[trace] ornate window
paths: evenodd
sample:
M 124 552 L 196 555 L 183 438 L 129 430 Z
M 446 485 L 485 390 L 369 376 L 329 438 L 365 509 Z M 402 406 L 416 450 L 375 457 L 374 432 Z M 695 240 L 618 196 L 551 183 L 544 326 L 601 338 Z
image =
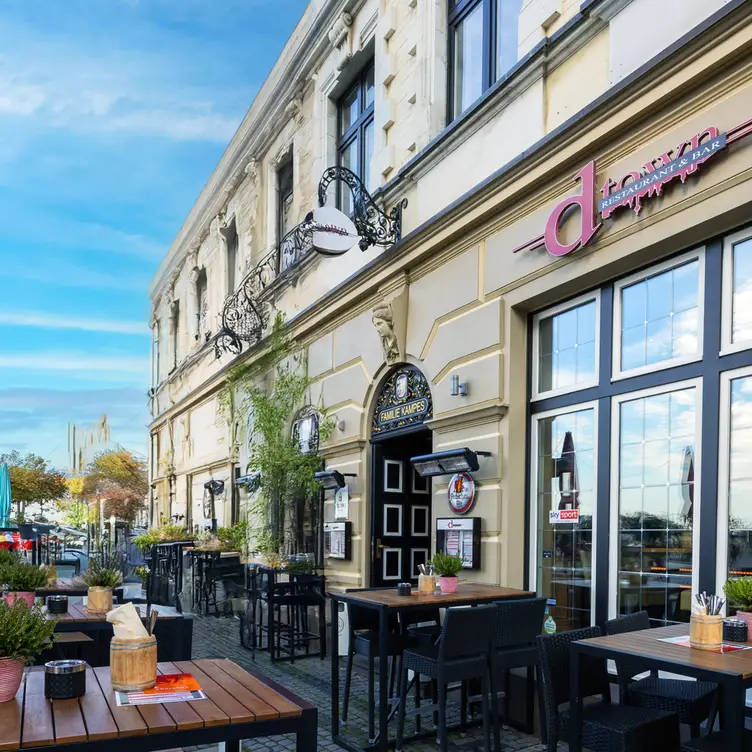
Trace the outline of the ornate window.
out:
M 518 44 L 518 22 L 523 0 L 449 0 L 450 82 L 450 120 L 455 119 L 516 64 Z
M 227 268 L 227 294 L 230 295 L 235 291 L 238 274 L 238 261 L 239 239 L 236 224 L 233 219 L 229 224 L 225 231 Z
M 175 300 L 172 304 L 171 309 L 170 321 L 171 327 L 171 357 L 172 363 L 170 368 L 174 370 L 177 366 L 179 358 L 180 317 L 180 305 L 179 300 Z
M 338 103 L 338 166 L 348 168 L 357 175 L 368 189 L 370 188 L 371 164 L 374 148 L 374 104 L 375 92 L 373 63 L 371 62 L 358 76 L 354 84 Z M 351 190 L 344 184 L 340 182 L 337 203 L 341 210 L 347 214 L 353 213 Z
M 294 173 L 292 157 L 284 161 L 277 171 L 278 202 L 277 207 L 277 241 L 281 247 L 281 242 L 293 228 L 294 224 L 292 210 L 294 195 Z M 280 271 L 284 271 L 294 260 L 282 249 L 279 257 Z
M 196 324 L 195 339 L 198 341 L 207 330 L 208 308 L 208 283 L 206 269 L 201 269 L 198 273 L 196 281 Z
M 153 325 L 152 334 L 153 339 L 152 346 L 152 386 L 158 385 L 160 378 L 160 334 L 161 324 L 159 320 L 156 320 Z

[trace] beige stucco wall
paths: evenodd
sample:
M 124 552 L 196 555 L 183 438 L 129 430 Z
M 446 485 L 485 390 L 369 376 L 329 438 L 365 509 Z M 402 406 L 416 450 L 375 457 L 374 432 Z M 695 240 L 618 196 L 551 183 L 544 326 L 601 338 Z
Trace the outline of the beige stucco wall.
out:
M 463 124 L 438 150 L 409 168 L 395 185 L 395 198 L 406 196 L 405 235 L 431 220 L 430 226 L 392 254 L 380 248 L 351 251 L 336 259 L 310 257 L 273 292 L 269 302 L 291 322 L 291 331 L 308 353 L 309 374 L 315 379 L 309 400 L 336 418 L 337 425 L 323 453 L 328 465 L 358 475 L 350 485 L 350 517 L 354 527 L 353 561 L 330 563 L 327 574 L 333 587 L 366 585 L 370 548 L 370 422 L 378 388 L 390 370 L 371 313 L 377 303 L 392 301 L 402 361 L 418 366 L 430 382 L 434 405 L 433 442 L 435 450 L 464 446 L 491 451 L 479 470 L 477 512 L 483 519 L 483 569 L 469 578 L 520 586 L 524 583 L 525 488 L 528 313 L 744 221 L 752 198 L 752 146 L 743 142 L 646 206 L 640 218 L 622 209 L 587 249 L 557 261 L 541 250 L 512 254 L 514 248 L 541 234 L 551 207 L 576 188 L 571 178 L 583 164 L 595 158 L 600 186 L 607 177 L 616 178 L 713 123 L 723 130 L 748 118 L 750 27 L 742 26 L 618 96 L 440 217 L 434 216 L 591 103 L 636 63 L 622 42 L 651 14 L 645 0 L 608 3 L 613 13 L 592 18 L 581 38 L 525 73 L 523 79 Z M 443 0 L 410 3 L 368 1 L 355 15 L 340 44 L 325 48 L 261 145 L 227 186 L 207 226 L 173 252 L 184 257 L 155 287 L 154 316 L 161 319 L 163 348 L 170 342 L 165 322 L 170 301 L 179 298 L 186 323 L 181 328 L 180 368 L 156 386 L 154 432 L 160 436 L 159 482 L 172 470 L 177 476 L 175 513 L 196 504 L 195 484 L 229 476 L 235 451 L 216 402 L 232 357 L 216 360 L 210 346 L 190 338 L 190 270 L 205 266 L 210 279 L 211 325 L 215 332 L 226 291 L 222 221 L 236 219 L 243 265 L 262 258 L 273 242 L 274 166 L 292 147 L 297 175 L 295 209 L 299 215 L 314 202 L 316 181 L 333 156 L 333 100 L 347 87 L 353 72 L 374 49 L 377 69 L 376 146 L 372 188 L 392 177 L 443 127 L 445 19 Z M 532 29 L 520 43 L 561 29 L 577 10 L 569 0 L 531 0 L 522 5 Z M 433 485 L 432 517 L 447 515 L 446 485 Z M 470 385 L 467 397 L 450 397 L 449 378 L 455 373 Z M 700 14 L 690 18 L 678 11 L 685 28 L 701 21 Z M 332 499 L 326 499 L 326 519 L 332 519 Z M 571 237 L 574 225 L 569 221 L 561 234 Z

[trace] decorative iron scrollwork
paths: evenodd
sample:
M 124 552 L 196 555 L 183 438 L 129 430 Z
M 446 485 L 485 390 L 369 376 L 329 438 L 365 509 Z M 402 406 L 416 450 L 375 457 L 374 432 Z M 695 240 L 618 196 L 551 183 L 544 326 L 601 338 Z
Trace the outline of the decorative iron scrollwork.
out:
M 325 206 L 327 199 L 327 193 L 330 186 L 334 181 L 343 183 L 351 190 L 353 201 L 353 214 L 352 218 L 360 236 L 359 247 L 364 251 L 373 245 L 389 246 L 401 239 L 402 211 L 407 205 L 407 199 L 402 199 L 387 214 L 378 206 L 359 177 L 347 168 L 336 166 L 327 169 L 322 176 L 318 188 L 319 206 Z
M 282 273 L 293 266 L 312 250 L 312 226 L 310 221 L 304 221 L 287 234 L 251 271 L 243 280 L 236 291 L 227 298 L 222 315 L 222 325 L 215 339 L 215 354 L 219 358 L 224 351 L 236 355 L 241 354 L 244 342 L 250 346 L 260 341 L 270 318 L 271 306 L 263 297 L 263 293 L 275 280 Z

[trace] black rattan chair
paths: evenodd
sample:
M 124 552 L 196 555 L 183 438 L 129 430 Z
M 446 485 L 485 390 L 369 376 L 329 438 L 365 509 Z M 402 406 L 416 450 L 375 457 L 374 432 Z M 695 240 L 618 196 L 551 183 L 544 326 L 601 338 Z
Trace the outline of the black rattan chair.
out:
M 716 732 L 700 739 L 692 739 L 681 746 L 682 752 L 726 752 L 728 745 L 728 740 L 726 735 L 720 732 Z M 747 750 L 752 748 L 752 731 L 748 730 L 743 730 L 743 749 Z
M 490 712 L 489 695 L 495 696 L 495 686 L 489 670 L 489 659 L 496 614 L 494 606 L 483 606 L 474 608 L 449 608 L 446 612 L 439 643 L 435 645 L 410 648 L 403 651 L 399 685 L 400 693 L 396 749 L 401 751 L 403 742 L 408 686 L 408 673 L 411 669 L 415 673 L 416 695 L 416 707 L 408 712 L 412 716 L 438 709 L 440 745 L 442 752 L 447 752 L 446 699 L 447 685 L 452 682 L 480 679 L 482 687 L 482 710 L 485 750 L 490 752 L 491 745 L 489 723 Z M 420 676 L 430 677 L 438 683 L 438 705 L 420 706 Z M 495 727 L 498 723 L 498 716 L 494 713 Z
M 583 703 L 581 719 L 582 746 L 594 752 L 663 752 L 679 749 L 680 744 L 678 715 L 650 709 L 621 705 L 611 705 L 609 699 L 610 691 L 605 659 L 580 656 L 580 685 L 583 698 L 600 696 L 600 701 Z M 545 692 L 548 746 L 549 752 L 556 752 L 559 739 L 569 737 L 569 709 L 560 712 L 560 705 L 570 702 L 570 647 L 572 642 L 601 636 L 600 627 L 591 627 L 552 635 L 538 636 L 537 642 Z
M 533 732 L 535 674 L 537 670 L 537 681 L 541 738 L 542 743 L 546 743 L 543 685 L 540 669 L 536 638 L 541 634 L 547 598 L 529 598 L 525 599 L 504 601 L 496 603 L 496 622 L 492 646 L 491 662 L 496 687 L 503 690 L 504 694 L 502 704 L 502 721 L 507 726 L 509 722 L 509 673 L 512 668 L 527 668 L 527 688 L 526 715 L 527 733 Z
M 379 653 L 379 615 L 377 611 L 347 604 L 349 628 L 349 646 L 347 660 L 342 716 L 342 724 L 347 722 L 349 706 L 354 655 L 360 655 L 366 658 L 368 668 L 368 706 L 367 710 L 368 720 L 368 734 L 370 743 L 375 740 L 375 660 Z M 393 693 L 396 661 L 402 653 L 406 638 L 399 631 L 396 617 L 390 620 L 390 633 L 388 643 L 388 655 L 391 660 L 390 699 Z M 336 644 L 331 650 L 337 650 Z
M 657 709 L 678 714 L 681 723 L 689 724 L 692 738 L 699 737 L 701 723 L 708 718 L 708 729 L 712 730 L 717 712 L 718 685 L 710 682 L 677 679 L 659 678 L 657 671 L 651 671 L 650 676 L 634 681 L 636 675 L 647 672 L 648 668 L 638 661 L 628 660 L 620 660 L 616 662 L 619 683 L 620 699 L 621 704 Z M 611 620 L 606 625 L 606 632 L 610 635 L 650 629 L 651 625 L 647 611 L 641 611 Z

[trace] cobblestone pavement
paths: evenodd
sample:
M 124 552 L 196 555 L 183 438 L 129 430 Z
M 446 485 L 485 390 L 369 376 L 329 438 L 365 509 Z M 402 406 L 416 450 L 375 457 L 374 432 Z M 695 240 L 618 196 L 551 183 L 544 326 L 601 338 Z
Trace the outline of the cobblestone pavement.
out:
M 265 651 L 257 651 L 255 664 L 249 651 L 239 644 L 239 620 L 232 618 L 197 617 L 194 625 L 193 658 L 209 658 L 226 657 L 247 668 L 254 667 L 316 706 L 319 714 L 318 752 L 338 752 L 341 748 L 333 742 L 331 732 L 330 659 L 323 661 L 315 657 L 297 661 L 293 664 L 286 662 L 271 663 Z M 358 744 L 365 745 L 367 734 L 367 683 L 365 673 L 355 671 L 353 675 L 348 725 L 342 731 L 353 737 Z M 471 726 L 463 737 L 458 730 L 449 733 L 449 752 L 472 752 L 483 749 L 481 728 Z M 252 740 L 244 744 L 244 750 L 270 752 L 295 751 L 295 740 L 293 735 Z M 501 736 L 502 752 L 508 752 L 540 748 L 539 739 L 514 730 L 502 730 Z M 436 739 L 432 737 L 404 745 L 407 752 L 427 752 L 440 749 Z M 457 703 L 449 703 L 448 708 L 449 723 L 456 722 L 458 715 Z M 431 715 L 422 716 L 424 729 L 432 729 Z M 340 688 L 344 687 L 344 663 L 341 668 Z M 412 723 L 409 719 L 406 723 L 406 735 L 412 732 Z

